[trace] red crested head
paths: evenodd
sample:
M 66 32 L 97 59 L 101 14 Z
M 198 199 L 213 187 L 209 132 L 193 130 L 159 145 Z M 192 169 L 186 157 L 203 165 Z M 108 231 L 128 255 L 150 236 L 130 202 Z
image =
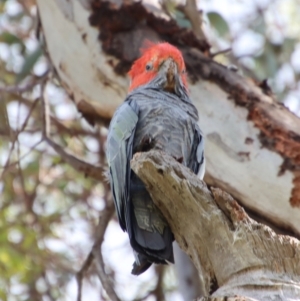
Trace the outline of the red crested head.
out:
M 149 82 L 157 76 L 161 72 L 165 72 L 167 80 L 164 89 L 168 91 L 174 91 L 174 86 L 176 81 L 174 80 L 177 75 L 180 77 L 182 83 L 187 91 L 187 81 L 185 65 L 181 52 L 175 47 L 168 43 L 160 43 L 156 44 L 148 42 L 147 48 L 142 50 L 142 56 L 134 62 L 129 73 L 128 73 L 131 79 L 131 83 L 129 89 L 131 91 L 140 86 L 145 84 Z

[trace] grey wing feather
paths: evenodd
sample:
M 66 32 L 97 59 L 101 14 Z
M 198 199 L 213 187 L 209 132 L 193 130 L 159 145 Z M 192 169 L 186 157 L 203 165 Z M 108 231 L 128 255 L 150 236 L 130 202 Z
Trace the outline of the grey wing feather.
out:
M 195 127 L 193 144 L 191 152 L 188 166 L 194 173 L 198 175 L 201 180 L 203 179 L 205 171 L 205 167 L 204 146 L 204 138 L 202 133 L 198 125 L 196 123 Z
M 117 110 L 114 115 L 110 125 L 107 140 L 107 147 L 106 152 L 110 173 L 110 179 L 111 189 L 113 193 L 119 221 L 120 225 L 123 230 L 126 230 L 126 224 L 124 214 L 126 204 L 129 200 L 130 174 L 130 160 L 132 156 L 132 149 L 133 139 L 138 118 L 138 109 L 135 103 L 124 102 Z
M 197 174 L 198 176 L 201 180 L 204 178 L 205 170 L 205 164 L 204 147 L 204 137 L 202 132 L 198 126 L 197 128 L 197 132 L 200 137 L 201 135 L 201 138 L 197 148 L 197 160 L 199 163 L 199 169 Z

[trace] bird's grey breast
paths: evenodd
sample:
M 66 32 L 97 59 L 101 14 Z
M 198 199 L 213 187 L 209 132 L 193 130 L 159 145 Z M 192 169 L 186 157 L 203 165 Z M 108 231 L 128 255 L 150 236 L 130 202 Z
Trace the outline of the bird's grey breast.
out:
M 177 103 L 173 101 L 168 101 L 161 99 L 154 98 L 146 100 L 145 99 L 137 100 L 139 108 L 139 118 L 136 129 L 133 148 L 133 152 L 142 151 L 153 149 L 163 150 L 179 160 L 185 165 L 190 155 L 194 136 L 194 127 L 195 121 L 189 113 L 184 104 Z M 148 145 L 148 149 L 143 147 Z

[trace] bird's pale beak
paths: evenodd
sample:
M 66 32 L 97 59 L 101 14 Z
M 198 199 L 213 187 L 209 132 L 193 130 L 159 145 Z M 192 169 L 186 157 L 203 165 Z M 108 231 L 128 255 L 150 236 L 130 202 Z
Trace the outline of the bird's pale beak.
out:
M 172 58 L 168 58 L 168 59 L 164 61 L 160 68 L 160 72 L 164 73 L 166 77 L 166 81 L 165 83 L 164 90 L 168 91 L 169 92 L 174 92 L 175 90 L 175 86 L 177 81 L 176 78 L 178 78 L 178 67 L 176 63 Z

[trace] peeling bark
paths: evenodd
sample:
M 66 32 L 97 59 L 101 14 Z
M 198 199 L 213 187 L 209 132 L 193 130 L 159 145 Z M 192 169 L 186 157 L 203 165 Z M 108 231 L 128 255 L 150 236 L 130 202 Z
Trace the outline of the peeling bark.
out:
M 259 129 L 259 134 L 257 135 L 262 147 L 266 148 L 281 155 L 283 159 L 283 161 L 278 172 L 278 176 L 283 175 L 285 171 L 292 171 L 294 174 L 293 187 L 290 198 L 290 205 L 300 207 L 300 193 L 299 182 L 300 160 L 300 119 L 281 104 L 276 102 L 272 97 L 264 94 L 264 89 L 260 90 L 254 82 L 248 81 L 237 74 L 230 71 L 219 64 L 212 61 L 200 53 L 192 50 L 193 51 L 184 51 L 186 61 L 188 70 L 192 70 L 192 76 L 195 81 L 199 79 L 204 79 L 218 84 L 228 95 L 227 99 L 233 101 L 237 105 L 246 108 L 247 112 L 247 120 L 253 122 L 254 126 Z M 247 136 L 244 141 L 250 145 L 253 140 Z M 238 156 L 246 155 L 250 153 L 240 152 Z
M 204 295 L 221 298 L 227 297 L 242 296 L 256 300 L 300 300 L 300 243 L 297 239 L 287 236 L 277 235 L 268 227 L 253 221 L 229 194 L 217 188 L 208 189 L 204 183 L 188 169 L 166 154 L 156 151 L 151 151 L 146 153 L 139 153 L 135 155 L 131 162 L 132 169 L 144 182 L 155 203 L 165 216 L 172 230 L 179 245 L 191 258 L 197 269 L 202 273 L 205 286 Z
M 194 33 L 188 29 L 179 27 L 176 22 L 161 12 L 158 18 L 151 10 L 146 8 L 141 2 L 125 2 L 121 5 L 117 5 L 109 2 L 94 0 L 91 5 L 92 13 L 89 20 L 92 26 L 98 27 L 100 32 L 99 37 L 103 50 L 107 53 L 116 56 L 120 61 L 114 68 L 117 74 L 125 75 L 132 63 L 140 54 L 140 49 L 143 45 L 145 37 L 149 40 L 157 42 L 160 41 L 166 41 L 178 45 L 193 47 L 200 50 L 204 53 L 208 54 L 210 46 L 205 39 L 198 39 Z

